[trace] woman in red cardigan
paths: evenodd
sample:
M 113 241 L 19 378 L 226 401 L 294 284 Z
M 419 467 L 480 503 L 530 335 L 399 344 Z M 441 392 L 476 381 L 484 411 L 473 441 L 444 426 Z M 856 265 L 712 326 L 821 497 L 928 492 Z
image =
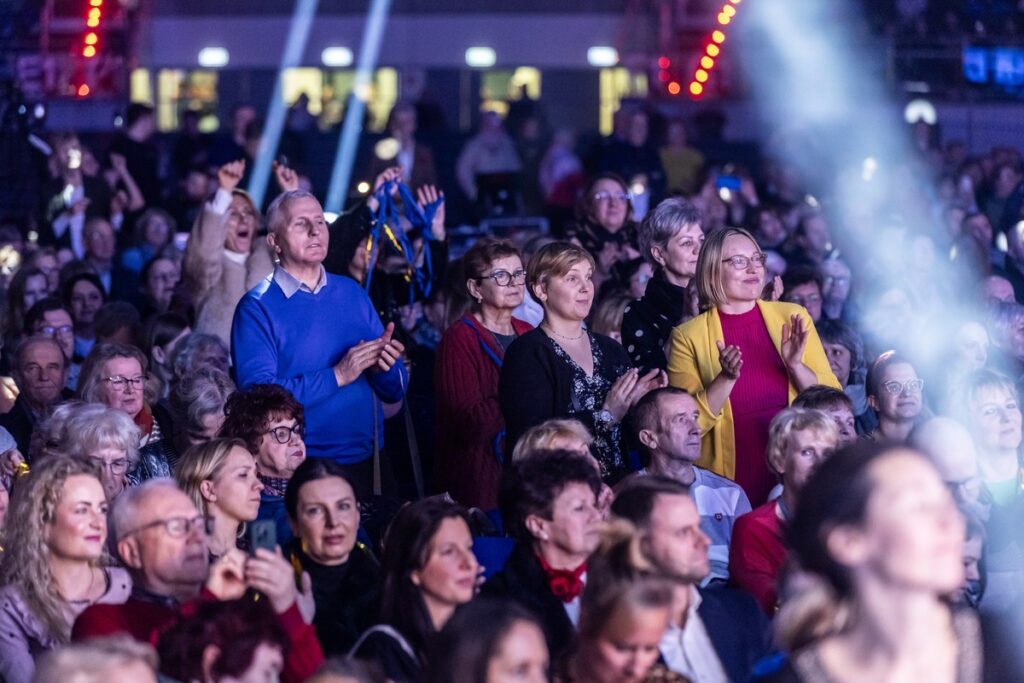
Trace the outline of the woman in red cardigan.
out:
M 435 486 L 466 506 L 487 509 L 496 508 L 498 483 L 506 453 L 503 419 L 498 400 L 498 379 L 505 352 L 517 336 L 533 329 L 530 324 L 512 317 L 512 311 L 523 301 L 526 275 L 519 251 L 509 242 L 485 238 L 477 243 L 463 256 L 467 290 L 474 303 L 470 311 L 450 326 L 442 338 L 435 367 L 435 382 L 437 394 L 438 442 L 435 471 Z

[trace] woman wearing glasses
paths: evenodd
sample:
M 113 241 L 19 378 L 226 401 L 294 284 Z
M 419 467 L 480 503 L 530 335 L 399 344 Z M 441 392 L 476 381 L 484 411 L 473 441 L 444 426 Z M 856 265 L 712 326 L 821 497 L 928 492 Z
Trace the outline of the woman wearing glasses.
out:
M 677 327 L 671 335 L 668 367 L 669 383 L 695 394 L 701 410 L 700 423 L 704 433 L 700 464 L 737 482 L 746 492 L 753 507 L 763 504 L 776 482 L 764 459 L 769 425 L 775 414 L 790 404 L 800 391 L 818 383 L 840 388 L 830 368 L 823 348 L 805 308 L 794 304 L 764 301 L 760 298 L 765 282 L 765 256 L 750 233 L 740 228 L 725 228 L 714 233 L 704 241 L 697 263 L 697 285 L 703 314 Z
M 454 499 L 467 506 L 490 509 L 497 506 L 497 490 L 502 464 L 514 444 L 504 444 L 504 421 L 498 399 L 498 381 L 506 350 L 516 338 L 532 329 L 531 325 L 513 317 L 512 312 L 524 299 L 526 274 L 519 251 L 508 241 L 485 239 L 476 243 L 463 257 L 467 293 L 474 302 L 471 310 L 450 326 L 442 338 L 435 365 L 439 443 L 437 453 L 435 480 L 438 491 L 447 491 Z
M 0 679 L 12 683 L 28 683 L 33 677 L 36 657 L 70 642 L 71 624 L 85 608 L 94 603 L 123 603 L 130 595 L 131 581 L 125 569 L 104 566 L 108 503 L 96 463 L 55 455 L 33 465 L 31 473 L 19 479 L 11 501 L 0 563 L 0 643 Z
M 229 397 L 224 407 L 225 419 L 219 433 L 220 437 L 239 439 L 255 457 L 257 477 L 261 483 L 260 502 L 257 518 L 263 520 L 274 520 L 276 527 L 278 544 L 284 548 L 293 536 L 285 505 L 285 494 L 288 483 L 297 468 L 306 459 L 306 446 L 303 439 L 305 424 L 303 405 L 287 390 L 277 384 L 256 384 L 245 390 L 238 390 Z
M 609 276 L 612 266 L 618 261 L 630 260 L 641 255 L 636 246 L 636 224 L 633 219 L 631 197 L 625 180 L 616 174 L 604 173 L 593 179 L 581 197 L 576 209 L 577 221 L 574 227 L 569 230 L 568 237 L 580 243 L 596 259 L 595 280 L 599 286 Z
M 256 519 L 260 505 L 261 483 L 257 477 L 255 459 L 240 439 L 219 438 L 198 445 L 188 450 L 182 457 L 175 470 L 175 478 L 182 489 L 193 501 L 201 512 L 213 519 L 213 529 L 208 538 L 209 552 L 212 560 L 216 560 L 238 545 L 246 523 Z
M 866 389 L 868 405 L 877 415 L 878 426 L 865 436 L 869 440 L 900 444 L 906 443 L 910 433 L 918 422 L 924 408 L 923 399 L 924 380 L 919 378 L 915 369 L 909 360 L 893 351 L 887 351 L 879 356 L 872 365 L 867 376 Z
M 128 415 L 141 430 L 138 470 L 129 473 L 135 483 L 158 477 L 170 477 L 172 465 L 178 458 L 172 447 L 170 436 L 173 432 L 170 415 L 167 410 L 148 403 L 145 394 L 147 375 L 147 358 L 137 347 L 114 343 L 103 343 L 95 346 L 83 363 L 79 384 L 79 394 L 83 401 L 103 404 Z
M 539 328 L 523 335 L 509 349 L 500 377 L 499 398 L 507 426 L 506 442 L 511 453 L 521 434 L 550 418 L 574 418 L 583 423 L 595 437 L 592 449 L 606 479 L 616 480 L 629 470 L 622 450 L 620 424 L 628 411 L 647 391 L 665 384 L 665 373 L 655 369 L 645 375 L 632 368 L 625 350 L 614 340 L 584 328 L 584 321 L 590 313 L 595 291 L 593 280 L 594 262 L 590 254 L 572 243 L 556 242 L 542 247 L 530 262 L 527 279 L 531 292 L 544 308 L 544 318 Z

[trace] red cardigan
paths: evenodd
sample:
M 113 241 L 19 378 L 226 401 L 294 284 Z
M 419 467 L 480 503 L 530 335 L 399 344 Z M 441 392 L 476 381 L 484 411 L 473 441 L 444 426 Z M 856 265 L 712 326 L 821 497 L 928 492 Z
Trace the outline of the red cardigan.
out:
M 131 597 L 123 604 L 94 604 L 87 608 L 75 621 L 71 640 L 80 641 L 91 638 L 126 633 L 136 640 L 149 643 L 155 647 L 161 634 L 173 625 L 178 619 L 191 616 L 200 600 L 216 600 L 215 596 L 204 589 L 198 598 L 180 605 L 177 609 L 162 603 Z M 289 645 L 281 680 L 287 683 L 301 683 L 314 674 L 325 660 L 313 626 L 306 624 L 299 611 L 297 604 L 293 604 L 288 610 L 278 616 L 280 624 L 287 636 Z
M 506 428 L 498 400 L 499 364 L 495 359 L 503 360 L 504 352 L 493 335 L 471 314 L 467 314 L 447 328 L 441 340 L 435 365 L 435 375 L 438 446 L 435 459 L 435 486 L 439 493 L 446 491 L 456 500 L 464 505 L 488 510 L 497 507 L 497 491 L 502 468 L 495 451 L 496 439 L 507 463 L 512 448 L 505 448 L 504 439 L 497 438 Z M 518 336 L 533 329 L 529 323 L 513 318 L 512 326 Z
M 771 501 L 738 518 L 734 525 L 730 544 L 729 563 L 730 580 L 739 588 L 751 594 L 768 615 L 773 615 L 777 607 L 777 581 L 787 553 L 782 536 L 781 523 L 777 513 L 777 501 Z

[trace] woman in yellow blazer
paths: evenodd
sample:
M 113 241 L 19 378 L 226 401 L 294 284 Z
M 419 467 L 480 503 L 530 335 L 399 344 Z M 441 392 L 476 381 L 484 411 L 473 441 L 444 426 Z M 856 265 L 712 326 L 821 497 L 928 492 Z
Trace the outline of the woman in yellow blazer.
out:
M 778 479 L 768 469 L 765 453 L 769 424 L 776 413 L 790 404 L 799 391 L 818 383 L 840 388 L 807 311 L 799 305 L 759 299 L 765 282 L 764 256 L 750 232 L 737 228 L 726 228 L 706 237 L 697 265 L 697 285 L 704 313 L 674 329 L 670 341 L 668 372 L 670 385 L 690 391 L 698 400 L 704 432 L 700 465 L 736 481 L 746 492 L 753 507 L 762 504 Z

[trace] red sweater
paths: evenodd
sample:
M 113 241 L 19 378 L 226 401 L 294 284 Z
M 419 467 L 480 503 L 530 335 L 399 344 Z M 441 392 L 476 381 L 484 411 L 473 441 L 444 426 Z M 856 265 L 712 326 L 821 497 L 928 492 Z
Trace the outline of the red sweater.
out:
M 767 614 L 773 615 L 777 607 L 777 582 L 781 568 L 787 555 L 782 536 L 781 522 L 777 512 L 777 501 L 772 501 L 753 510 L 737 519 L 733 528 L 729 556 L 730 579 L 736 586 L 752 595 Z
M 218 599 L 204 589 L 197 599 L 181 604 L 177 609 L 169 605 L 132 596 L 124 604 L 95 604 L 87 608 L 75 621 L 72 633 L 72 640 L 79 641 L 122 633 L 126 633 L 135 639 L 156 646 L 161 634 L 175 623 L 178 619 L 187 617 L 194 613 L 199 601 Z M 301 683 L 314 674 L 323 663 L 324 658 L 314 627 L 306 623 L 295 603 L 288 610 L 279 615 L 280 624 L 288 637 L 289 647 L 282 676 L 284 683 Z
M 497 507 L 497 490 L 502 467 L 495 454 L 495 441 L 505 426 L 498 399 L 499 361 L 504 359 L 504 353 L 491 332 L 482 326 L 472 314 L 467 314 L 446 329 L 438 350 L 435 371 L 438 446 L 435 465 L 435 486 L 438 492 L 448 491 L 452 497 L 463 505 L 487 510 Z M 532 326 L 513 317 L 512 325 L 517 335 L 530 331 Z M 510 461 L 513 444 L 505 444 L 501 438 L 500 447 L 506 462 Z
M 736 481 L 744 490 L 753 506 L 762 505 L 777 482 L 777 476 L 768 469 L 766 458 L 769 425 L 773 417 L 789 404 L 789 378 L 784 364 L 770 336 L 759 307 L 755 305 L 748 313 L 732 315 L 719 311 L 725 344 L 738 346 L 741 350 L 743 363 L 740 375 L 728 399 L 733 412 L 736 455 Z

